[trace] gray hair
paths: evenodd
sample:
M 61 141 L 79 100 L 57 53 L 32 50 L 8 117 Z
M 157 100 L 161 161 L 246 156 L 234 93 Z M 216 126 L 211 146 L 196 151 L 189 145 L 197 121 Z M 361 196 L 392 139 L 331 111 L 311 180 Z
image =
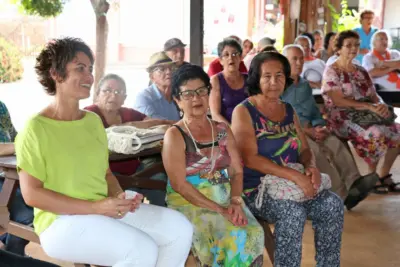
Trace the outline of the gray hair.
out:
M 116 74 L 108 74 L 104 76 L 103 76 L 99 82 L 98 85 L 98 92 L 99 92 L 101 88 L 104 84 L 106 82 L 110 80 L 114 80 L 118 82 L 121 87 L 125 92 L 126 94 L 126 84 L 123 78 Z
M 304 50 L 302 46 L 297 44 L 291 44 L 284 46 L 284 47 L 282 51 L 282 54 L 287 57 L 288 50 L 295 48 L 299 49 L 303 54 L 304 56 Z
M 300 39 L 304 39 L 308 41 L 310 49 L 311 50 L 313 48 L 311 39 L 308 37 L 304 35 L 300 35 L 294 40 L 294 44 L 298 44 L 298 42 Z
M 391 48 L 393 44 L 391 35 L 387 32 L 389 31 L 383 30 L 379 30 L 377 31 L 372 35 L 371 40 L 371 44 L 370 42 L 371 48 L 374 48 L 375 46 L 374 44 L 378 37 L 378 35 L 383 33 L 387 36 L 388 40 L 388 49 L 390 49 Z

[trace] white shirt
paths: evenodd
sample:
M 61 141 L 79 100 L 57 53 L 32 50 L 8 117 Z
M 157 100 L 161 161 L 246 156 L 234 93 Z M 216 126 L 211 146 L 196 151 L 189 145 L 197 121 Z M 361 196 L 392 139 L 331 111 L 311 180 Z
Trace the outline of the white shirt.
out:
M 379 61 L 379 59 L 371 52 L 370 52 L 363 57 L 363 61 L 362 65 L 368 72 L 373 69 L 375 68 Z M 384 75 L 384 76 L 372 78 L 374 84 L 378 84 L 387 89 L 396 89 L 396 83 L 389 82 L 387 79 L 388 79 L 388 75 Z M 393 60 L 400 59 L 400 52 L 396 50 L 390 50 L 392 49 L 388 50 L 390 54 L 390 59 Z
M 338 56 L 336 55 L 334 55 L 330 57 L 326 63 L 326 66 L 333 65 L 331 64 L 335 63 L 338 58 Z M 361 66 L 361 64 L 357 59 L 353 59 L 352 62 L 353 64 Z
M 304 62 L 303 70 L 301 74 L 301 78 L 302 77 L 308 81 L 313 82 L 321 82 L 323 73 L 324 73 L 325 68 L 326 64 L 323 60 L 317 58 L 311 61 L 308 61 Z

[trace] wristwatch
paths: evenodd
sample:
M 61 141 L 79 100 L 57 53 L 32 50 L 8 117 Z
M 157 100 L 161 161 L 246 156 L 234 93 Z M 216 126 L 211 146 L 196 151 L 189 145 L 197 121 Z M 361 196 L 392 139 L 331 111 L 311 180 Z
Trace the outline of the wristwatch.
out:
M 242 205 L 243 201 L 242 197 L 240 196 L 235 196 L 231 197 L 231 203 L 237 205 Z

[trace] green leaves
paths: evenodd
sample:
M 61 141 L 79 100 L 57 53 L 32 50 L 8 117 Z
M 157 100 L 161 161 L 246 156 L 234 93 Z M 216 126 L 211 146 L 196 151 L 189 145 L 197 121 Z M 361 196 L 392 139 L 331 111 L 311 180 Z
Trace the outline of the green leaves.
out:
M 349 10 L 348 7 L 348 2 L 347 0 L 343 0 L 341 3 L 341 9 L 342 7 L 341 13 L 338 12 L 332 4 L 328 3 L 328 7 L 330 11 L 333 20 L 332 21 L 332 31 L 338 32 L 346 30 L 350 30 L 355 28 L 358 26 L 359 22 L 359 13 L 355 10 Z
M 58 15 L 62 12 L 64 5 L 67 0 L 11 0 L 12 3 L 17 5 L 20 11 L 29 15 L 33 15 L 40 16 L 45 18 L 50 17 L 54 17 Z

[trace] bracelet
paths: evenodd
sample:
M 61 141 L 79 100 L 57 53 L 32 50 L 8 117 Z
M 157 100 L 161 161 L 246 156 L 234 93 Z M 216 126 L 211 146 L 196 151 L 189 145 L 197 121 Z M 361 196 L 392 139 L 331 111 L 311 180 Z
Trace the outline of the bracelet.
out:
M 231 202 L 232 204 L 241 205 L 243 202 L 243 200 L 241 196 L 235 196 L 231 197 Z

